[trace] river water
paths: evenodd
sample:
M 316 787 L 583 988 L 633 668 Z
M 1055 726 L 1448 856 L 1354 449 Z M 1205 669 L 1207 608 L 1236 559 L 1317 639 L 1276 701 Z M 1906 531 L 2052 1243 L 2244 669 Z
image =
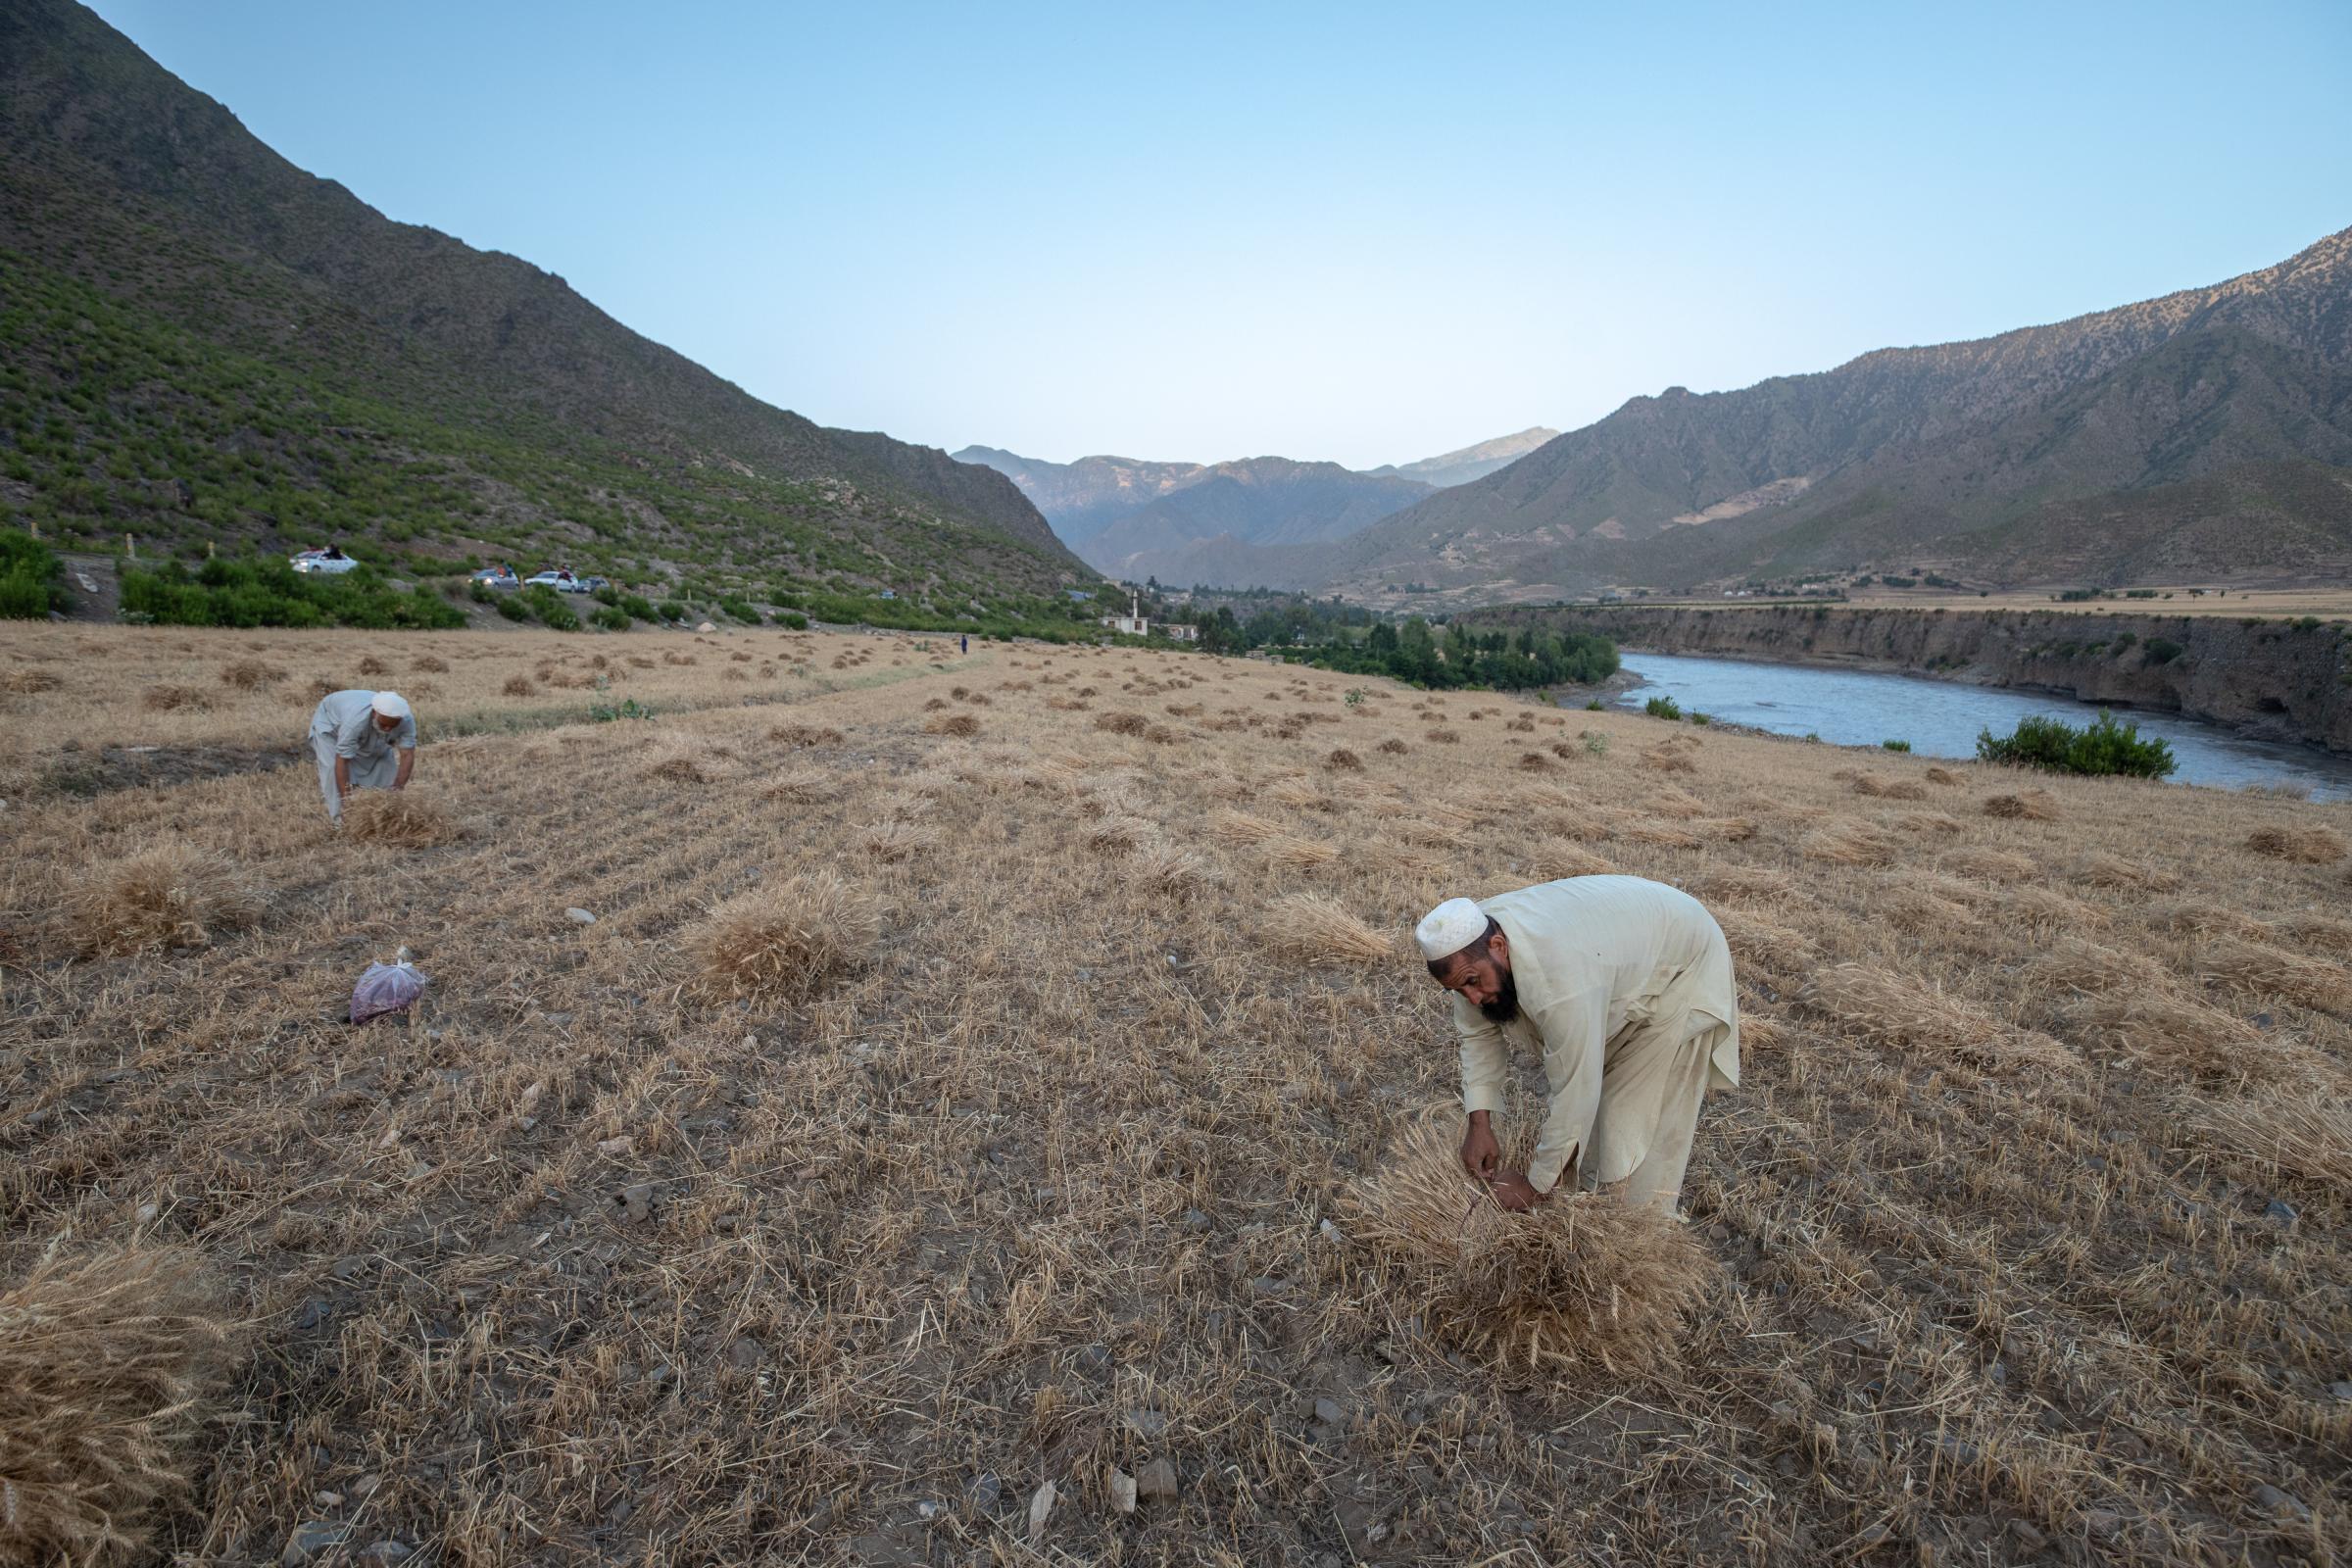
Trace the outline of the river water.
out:
M 1651 696 L 1670 696 L 1685 711 L 1701 710 L 1717 720 L 1845 746 L 1875 746 L 1887 739 L 1908 740 L 1914 755 L 1972 759 L 1981 729 L 2006 735 L 2026 715 L 2050 715 L 2081 725 L 2095 716 L 2096 707 L 2069 699 L 1887 673 L 1684 656 L 1626 653 L 1621 662 L 1642 682 L 1620 698 L 1620 705 L 1639 710 Z M 2352 800 L 2352 760 L 2310 748 L 2249 740 L 2217 725 L 2169 714 L 2118 708 L 2116 714 L 2168 741 L 2179 764 L 2172 781 L 2227 788 L 2281 784 L 2308 789 L 2313 800 Z

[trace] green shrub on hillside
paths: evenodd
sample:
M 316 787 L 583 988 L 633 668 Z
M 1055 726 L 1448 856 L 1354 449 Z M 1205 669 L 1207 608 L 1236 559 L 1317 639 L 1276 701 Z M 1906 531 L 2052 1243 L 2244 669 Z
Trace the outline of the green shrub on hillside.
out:
M 742 597 L 729 595 L 721 597 L 716 601 L 718 608 L 734 619 L 747 624 L 756 625 L 761 624 L 763 618 L 756 607 Z
M 2119 721 L 2103 709 L 2093 724 L 2080 728 L 2051 717 L 2032 716 L 2023 719 L 2009 737 L 1995 737 L 1988 729 L 1981 731 L 1977 747 L 1979 759 L 2001 763 L 2088 776 L 2120 775 L 2160 778 L 2170 775 L 2178 765 L 2167 742 L 2158 737 L 2139 737 L 2134 721 Z
M 2168 639 L 2151 637 L 2145 645 L 2145 659 L 2148 663 L 2159 665 L 2168 663 L 2180 657 L 2184 651 L 2182 645 Z
M 515 596 L 524 608 L 545 625 L 559 631 L 576 630 L 580 623 L 575 612 L 555 589 L 544 584 L 524 586 Z
M 785 610 L 777 612 L 775 622 L 794 630 L 806 630 L 809 624 L 808 616 L 797 610 Z
M 1682 711 L 1674 699 L 1667 697 L 1653 697 L 1645 702 L 1644 710 L 1649 716 L 1670 720 L 1679 720 L 1682 716 Z
M 282 558 L 252 560 L 209 559 L 193 573 L 175 560 L 148 568 L 127 568 L 122 574 L 121 611 L 126 615 L 143 615 L 159 623 L 248 627 L 270 626 L 449 629 L 465 625 L 464 613 L 427 591 L 399 589 L 368 565 L 338 577 L 296 573 Z
M 591 616 L 591 624 L 601 630 L 615 632 L 626 632 L 632 629 L 634 621 L 627 612 L 615 606 L 601 606 Z
M 0 533 L 0 618 L 42 618 L 55 609 L 63 609 L 64 596 L 60 588 L 61 563 L 45 544 L 25 533 Z

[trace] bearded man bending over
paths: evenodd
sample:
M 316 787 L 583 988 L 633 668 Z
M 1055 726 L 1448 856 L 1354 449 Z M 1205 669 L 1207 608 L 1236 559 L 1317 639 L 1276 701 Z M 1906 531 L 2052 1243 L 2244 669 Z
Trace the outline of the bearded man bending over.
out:
M 1567 1179 L 1675 1212 L 1701 1102 L 1709 1087 L 1739 1082 L 1739 1009 L 1732 958 L 1721 929 L 1702 905 L 1675 888 L 1641 878 L 1611 875 L 1566 878 L 1477 902 L 1459 898 L 1442 904 L 1419 922 L 1415 936 L 1433 977 L 1453 993 L 1468 1127 L 1460 1156 L 1471 1175 L 1486 1182 L 1504 1208 L 1526 1209 Z M 1548 1111 L 1526 1171 L 1504 1167 L 1492 1117 L 1501 1107 L 1510 1047 L 1540 1052 L 1549 1084 Z

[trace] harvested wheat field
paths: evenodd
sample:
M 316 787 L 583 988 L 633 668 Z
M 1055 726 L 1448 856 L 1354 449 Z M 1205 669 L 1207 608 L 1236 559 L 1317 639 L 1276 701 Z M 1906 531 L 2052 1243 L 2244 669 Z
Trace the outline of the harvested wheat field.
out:
M 2352 833 L 2352 808 L 2120 781 L 2039 780 L 1874 754 L 1868 794 L 1821 748 L 1578 711 L 1542 755 L 1505 721 L 1539 709 L 1202 656 L 996 646 L 961 659 L 906 636 L 214 633 L 31 626 L 0 628 L 0 1560 L 226 1563 L 2335 1563 L 2352 1538 L 2352 880 L 2320 847 Z M 1446 1009 L 1404 936 L 1437 899 L 1607 867 L 1686 885 L 1725 913 L 1752 1018 L 1742 1090 L 1708 1102 L 1677 1230 L 1561 1204 L 1526 1234 L 1427 1156 L 1458 1083 Z M 295 753 L 318 682 L 353 684 L 367 656 L 415 701 L 423 736 L 411 818 L 337 838 Z M 406 945 L 432 984 L 406 1019 L 343 1021 L 358 972 Z M 654 717 L 589 718 L 630 698 Z

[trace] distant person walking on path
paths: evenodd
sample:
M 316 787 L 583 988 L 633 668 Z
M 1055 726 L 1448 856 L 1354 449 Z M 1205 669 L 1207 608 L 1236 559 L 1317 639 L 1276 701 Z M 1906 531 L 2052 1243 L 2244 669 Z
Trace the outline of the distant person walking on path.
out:
M 416 726 L 411 706 L 397 692 L 356 690 L 334 692 L 321 700 L 315 710 L 308 737 L 318 765 L 320 786 L 330 819 L 340 824 L 344 800 L 357 788 L 404 789 L 414 773 Z
M 959 654 L 968 656 L 968 635 L 959 634 Z
M 1453 993 L 1468 1127 L 1460 1155 L 1469 1174 L 1487 1182 L 1503 1207 L 1522 1210 L 1541 1200 L 1564 1178 L 1675 1212 L 1701 1103 L 1710 1086 L 1736 1087 L 1739 1079 L 1739 1011 L 1732 958 L 1721 929 L 1702 905 L 1675 888 L 1632 876 L 1587 876 L 1558 880 L 1474 903 L 1458 897 L 1440 905 L 1419 923 L 1415 937 L 1433 976 Z M 1491 1120 L 1503 1102 L 1510 1046 L 1540 1051 L 1549 1085 L 1549 1108 L 1526 1171 L 1505 1167 Z

